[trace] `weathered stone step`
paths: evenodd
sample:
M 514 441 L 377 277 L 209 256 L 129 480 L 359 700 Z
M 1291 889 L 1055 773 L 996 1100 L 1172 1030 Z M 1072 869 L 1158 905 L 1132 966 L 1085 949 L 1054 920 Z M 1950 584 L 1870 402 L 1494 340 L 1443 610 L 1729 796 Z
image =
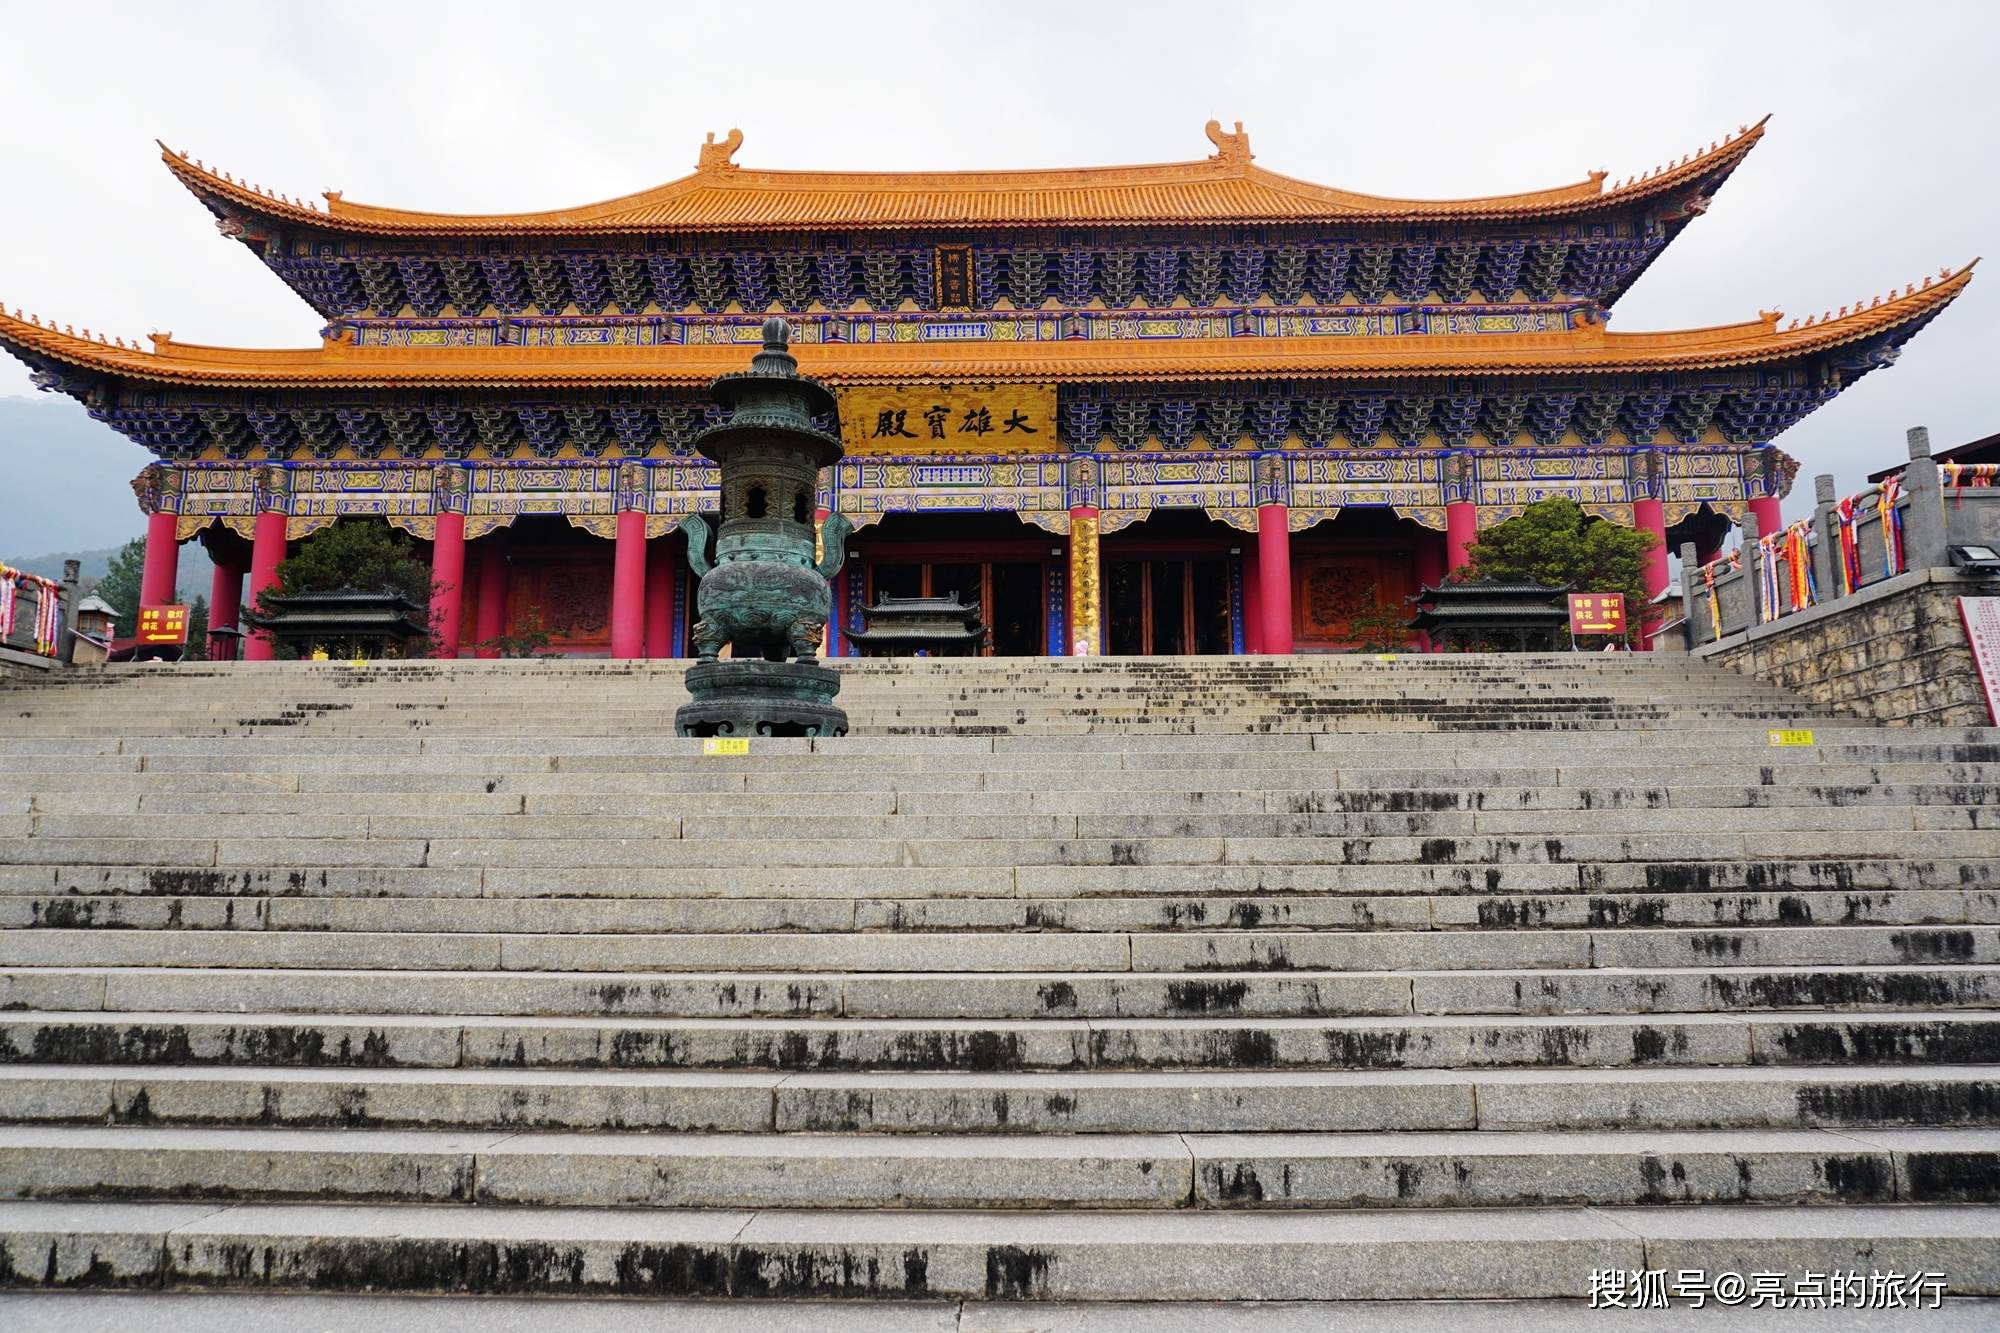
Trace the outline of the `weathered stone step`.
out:
M 191 896 L 125 893 L 0 894 L 0 928 L 177 929 L 546 933 L 728 933 L 876 931 L 1173 931 L 1225 928 L 1380 930 L 1540 927 L 1580 928 L 1802 925 L 2000 925 L 2000 891 L 1941 889 L 1853 891 L 1771 891 L 1437 896 L 1428 893 L 1214 897 L 1023 899 L 1014 897 L 812 898 L 636 898 L 387 896 L 379 896 L 297 895 L 261 897 L 229 892 Z
M 1758 1010 L 1973 1010 L 2000 1007 L 2000 967 L 1779 966 L 1564 970 L 1209 972 L 978 974 L 616 972 L 398 972 L 351 970 L 39 967 L 0 969 L 0 1004 L 12 1010 L 233 1012 L 552 1016 L 957 1018 L 1276 1017 L 1430 1014 L 1619 1014 L 1744 1012 Z
M 1803 786 L 1558 786 L 1494 789 L 1462 787 L 1352 790 L 1318 788 L 1178 790 L 1097 788 L 981 791 L 875 790 L 775 792 L 742 790 L 650 793 L 664 816 L 792 814 L 804 803 L 821 817 L 1055 814 L 1467 814 L 1508 811 L 1735 810 L 1831 807 L 1983 807 L 2000 805 L 2000 782 Z M 252 781 L 231 790 L 184 790 L 179 782 L 123 783 L 80 788 L 60 787 L 39 779 L 30 784 L 25 813 L 56 815 L 327 815 L 334 804 L 325 795 L 275 790 Z M 524 790 L 484 792 L 476 778 L 457 790 L 428 792 L 423 809 L 441 814 L 629 817 L 635 812 L 637 793 L 548 793 Z M 351 818 L 411 814 L 410 796 L 400 792 L 346 792 L 337 799 L 340 813 Z
M 2000 1060 L 2000 1011 L 1946 1013 L 1704 1014 L 1274 1018 L 1046 1019 L 583 1019 L 462 1016 L 47 1012 L 0 1014 L 0 1063 L 267 1064 L 291 1066 L 672 1068 L 826 1070 L 917 1070 L 1569 1067 L 1857 1063 L 1992 1063 Z
M 1873 860 L 1906 856 L 1917 839 L 1898 839 L 1873 829 L 1805 832 L 1701 833 L 1574 833 L 1557 836 L 1518 835 L 1193 837 L 953 838 L 852 837 L 758 845 L 755 859 L 760 867 L 1067 867 L 1402 865 L 1418 866 L 1731 861 Z M 253 836 L 241 838 L 0 836 L 0 864 L 183 867 L 399 867 L 616 868 L 732 870 L 744 860 L 728 839 L 605 836 L 596 840 L 477 837 L 439 838 Z M 1920 849 L 1929 857 L 1985 858 L 2000 850 L 1993 830 L 1923 830 Z
M 442 1069 L 0 1064 L 0 1116 L 21 1123 L 400 1127 L 434 1129 L 538 1129 L 900 1134 L 1272 1132 L 1905 1126 L 2000 1127 L 2000 1066 L 1617 1068 L 1327 1071 L 1036 1071 L 1029 1073 L 814 1073 L 654 1070 Z
M 1277 746 L 1203 745 L 1204 740 L 1245 741 L 1256 737 L 1166 737 L 1179 745 L 1114 749 L 1087 738 L 1021 736 L 990 738 L 994 749 L 973 748 L 953 736 L 856 738 L 851 753 L 832 740 L 812 752 L 780 740 L 756 740 L 748 756 L 709 756 L 670 737 L 539 738 L 533 742 L 485 735 L 460 738 L 203 738 L 176 736 L 104 742 L 105 753 L 93 754 L 72 737 L 12 741 L 0 760 L 0 772 L 92 770 L 202 771 L 202 760 L 241 759 L 257 770 L 323 768 L 318 761 L 361 760 L 387 771 L 468 771 L 484 764 L 510 770 L 762 772 L 767 773 L 843 769 L 889 776 L 937 771 L 1027 769 L 1083 771 L 1388 768 L 1447 768 L 1611 764 L 1628 757 L 1631 737 L 1608 732 L 1562 735 L 1409 733 L 1360 737 L 1290 735 L 1267 738 L 1294 743 Z M 1818 733 L 1813 746 L 1770 746 L 1765 727 L 1745 727 L 1651 734 L 1641 759 L 1647 767 L 1831 767 L 1864 764 L 1993 764 L 2000 761 L 2000 742 L 1947 742 L 1921 732 Z
M 726 759 L 704 754 L 697 741 L 646 730 L 598 735 L 567 733 L 524 742 L 512 733 L 343 737 L 298 733 L 237 736 L 135 735 L 123 729 L 114 736 L 84 741 L 70 735 L 36 737 L 11 734 L 0 743 L 0 752 L 14 768 L 36 758 L 194 758 L 235 753 L 263 757 L 374 755 L 405 760 L 423 755 L 507 756 L 572 758 L 643 757 L 665 766 L 744 766 L 746 756 L 780 768 L 836 757 L 871 767 L 949 767 L 947 756 L 979 755 L 980 763 L 1040 755 L 1045 766 L 1074 763 L 1107 767 L 1137 767 L 1138 755 L 1174 756 L 1185 765 L 1206 754 L 1215 767 L 1235 766 L 1280 755 L 1350 762 L 1378 755 L 1423 756 L 1494 753 L 1614 755 L 1628 747 L 1616 733 L 1387 731 L 1363 734 L 1302 733 L 1115 736 L 1035 735 L 856 736 L 815 740 L 758 737 L 749 755 Z M 1994 729 L 1903 729 L 1815 724 L 1813 745 L 1771 747 L 1766 728 L 1732 721 L 1653 734 L 1648 739 L 1662 750 L 1696 752 L 1705 747 L 1778 762 L 1814 764 L 1826 756 L 1993 763 L 2000 740 Z
M 81 791 L 380 793 L 429 792 L 560 794 L 793 793 L 802 800 L 827 792 L 960 793 L 1030 791 L 1234 791 L 1390 793 L 1474 790 L 1508 792 L 1546 788 L 1667 790 L 1723 784 L 1745 788 L 1804 790 L 1911 783 L 2000 786 L 2000 764 L 1855 763 L 1773 758 L 1791 752 L 1782 749 L 1739 764 L 1720 754 L 1680 765 L 1614 764 L 1592 755 L 1589 762 L 1493 762 L 1486 756 L 1460 766 L 1450 755 L 1385 766 L 1304 765 L 1302 755 L 1204 773 L 1166 764 L 1097 772 L 1054 766 L 1045 756 L 1030 756 L 1029 764 L 959 764 L 911 773 L 877 773 L 832 761 L 785 769 L 724 759 L 691 768 L 674 768 L 640 756 L 570 757 L 559 768 L 549 755 L 411 755 L 317 763 L 300 756 L 137 756 L 0 758 L 0 773 L 10 789 Z
M 1945 1273 L 1956 1295 L 2000 1291 L 2000 1207 L 1944 1209 L 1889 1205 L 1780 1210 L 1679 1207 L 1111 1213 L 887 1211 L 831 1214 L 783 1210 L 578 1209 L 356 1204 L 103 1204 L 12 1202 L 0 1206 L 5 1261 L 18 1280 L 52 1286 L 134 1286 L 642 1296 L 797 1296 L 1148 1300 L 1586 1297 L 1592 1273 L 1606 1270 L 1819 1271 L 1856 1267 Z
M 1571 837 L 1580 823 L 1574 810 L 1284 813 L 1254 811 L 1133 813 L 884 813 L 859 819 L 847 814 L 676 813 L 669 804 L 658 810 L 610 816 L 488 811 L 474 822 L 482 840 L 763 841 L 845 840 L 857 837 L 933 842 L 1002 839 L 1011 841 L 1192 838 L 1261 839 L 1280 838 Z M 0 814 L 0 836 L 69 839 L 343 839 L 453 841 L 468 832 L 467 811 L 360 814 L 345 810 L 312 814 L 196 813 Z M 1629 834 L 1765 834 L 1957 831 L 1996 827 L 1996 813 L 1982 806 L 1785 806 L 1745 809 L 1613 808 L 1593 813 L 1584 823 L 1595 838 Z
M 1380 1208 L 1697 1203 L 2000 1203 L 2000 1131 L 1974 1128 L 1389 1133 L 927 1136 L 516 1133 L 512 1132 L 0 1126 L 0 1199 L 93 1199 L 369 1200 L 598 1207 L 749 1208 Z
M 1762 860 L 1482 865 L 1291 865 L 894 867 L 819 866 L 737 867 L 724 877 L 704 869 L 439 866 L 190 866 L 78 864 L 0 865 L 0 893 L 324 897 L 544 898 L 729 901 L 779 897 L 840 902 L 877 899 L 887 891 L 909 897 L 1050 900 L 1287 895 L 1461 895 L 1494 900 L 1544 894 L 1720 894 L 1818 892 L 1865 895 L 1893 891 L 1963 891 L 1984 917 L 2000 889 L 2000 859 L 1854 861 L 1829 858 L 1786 862 Z
M 529 934 L 303 930 L 78 930 L 54 928 L 0 930 L 0 967 L 277 967 L 511 971 L 780 971 L 1009 972 L 1040 971 L 1261 972 L 1499 968 L 1560 968 L 1832 964 L 1917 965 L 2000 963 L 2000 926 L 1745 926 L 1702 931 L 1648 926 L 1600 930 L 1531 929 L 1334 931 L 1278 929 L 1152 932 L 874 932 L 726 934 Z

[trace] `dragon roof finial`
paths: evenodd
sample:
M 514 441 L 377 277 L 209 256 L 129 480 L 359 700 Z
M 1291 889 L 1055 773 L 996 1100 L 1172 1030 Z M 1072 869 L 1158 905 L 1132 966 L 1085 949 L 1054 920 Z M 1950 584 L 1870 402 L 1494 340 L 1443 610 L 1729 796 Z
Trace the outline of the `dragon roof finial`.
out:
M 714 132 L 709 132 L 699 150 L 697 172 L 702 173 L 737 169 L 737 164 L 731 159 L 743 142 L 742 130 L 732 128 L 721 142 L 717 142 Z
M 1247 165 L 1254 155 L 1251 151 L 1248 136 L 1241 121 L 1234 122 L 1234 133 L 1223 132 L 1220 121 L 1212 119 L 1205 126 L 1205 134 L 1216 146 L 1217 152 L 1211 155 L 1211 160 L 1239 166 Z

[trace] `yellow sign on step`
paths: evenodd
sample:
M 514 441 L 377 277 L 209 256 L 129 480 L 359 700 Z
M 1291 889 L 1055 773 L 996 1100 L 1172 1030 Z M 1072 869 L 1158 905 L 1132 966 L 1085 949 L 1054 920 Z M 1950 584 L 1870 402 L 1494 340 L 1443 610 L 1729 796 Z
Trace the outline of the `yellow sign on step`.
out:
M 749 754 L 749 740 L 745 738 L 708 738 L 704 740 L 702 753 L 706 756 L 742 756 Z
M 1813 730 L 1795 729 L 1772 729 L 1767 732 L 1768 744 L 1773 747 L 1796 746 L 1812 746 L 1815 742 Z

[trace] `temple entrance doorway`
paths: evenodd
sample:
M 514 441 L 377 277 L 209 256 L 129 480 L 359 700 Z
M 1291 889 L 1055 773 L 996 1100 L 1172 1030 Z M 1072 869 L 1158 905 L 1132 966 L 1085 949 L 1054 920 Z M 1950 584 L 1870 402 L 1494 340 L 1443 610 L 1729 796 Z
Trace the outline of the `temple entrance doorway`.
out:
M 505 622 L 509 633 L 520 634 L 536 628 L 549 632 L 551 652 L 582 656 L 608 655 L 610 648 L 610 606 L 614 553 L 612 543 L 593 536 L 556 517 L 530 516 L 516 519 L 509 532 L 509 567 Z
M 1240 555 L 1247 537 L 1196 512 L 1156 513 L 1146 521 L 1103 539 L 1101 551 L 1104 651 L 1112 655 L 1222 655 L 1241 650 Z
M 1443 536 L 1397 516 L 1392 510 L 1350 508 L 1331 521 L 1292 536 L 1292 617 L 1295 642 L 1299 651 L 1346 651 L 1416 646 L 1415 637 L 1400 630 L 1396 622 L 1406 618 L 1421 582 L 1441 578 Z
M 863 604 L 884 596 L 958 596 L 963 604 L 977 603 L 990 633 L 986 656 L 1039 656 L 1047 653 L 1051 569 L 1057 579 L 1067 578 L 1060 538 L 1007 516 L 983 514 L 941 515 L 895 514 L 858 531 L 848 543 L 855 556 L 852 577 L 860 578 Z

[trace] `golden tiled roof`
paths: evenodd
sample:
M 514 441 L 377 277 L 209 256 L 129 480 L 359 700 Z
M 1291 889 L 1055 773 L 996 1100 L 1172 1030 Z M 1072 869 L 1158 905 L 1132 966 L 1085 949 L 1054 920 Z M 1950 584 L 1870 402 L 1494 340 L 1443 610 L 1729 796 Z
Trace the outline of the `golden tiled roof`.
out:
M 1970 265 L 1835 316 L 1781 327 L 1782 316 L 1768 311 L 1756 320 L 1696 330 L 1612 334 L 1600 324 L 1554 333 L 1280 337 L 1168 340 L 1078 340 L 1041 343 L 793 344 L 803 372 L 836 384 L 915 382 L 1105 382 L 1334 377 L 1407 377 L 1458 374 L 1614 373 L 1727 368 L 1791 360 L 1837 348 L 1935 314 L 1971 281 Z M 190 386 L 377 388 L 443 387 L 516 388 L 699 386 L 742 365 L 745 348 L 731 344 L 688 346 L 441 348 L 361 347 L 342 340 L 302 349 L 238 349 L 185 344 L 157 334 L 153 350 L 107 343 L 18 318 L 0 313 L 0 344 L 120 378 Z
M 1348 219 L 1366 222 L 1507 221 L 1557 217 L 1644 201 L 1736 164 L 1763 135 L 1764 120 L 1698 152 L 1607 189 L 1602 170 L 1569 185 L 1511 195 L 1451 200 L 1390 199 L 1317 185 L 1255 166 L 1241 123 L 1232 134 L 1211 120 L 1206 131 L 1218 150 L 1206 159 L 1154 165 L 1021 171 L 907 172 L 773 171 L 740 167 L 732 161 L 742 133 L 703 145 L 694 173 L 645 191 L 593 204 L 551 211 L 484 215 L 443 214 L 359 204 L 329 190 L 324 207 L 272 194 L 161 146 L 166 164 L 197 195 L 217 196 L 287 223 L 348 232 L 394 235 L 479 234 L 563 235 L 637 232 L 903 228 L 917 226 L 1004 226 L 1247 223 Z

